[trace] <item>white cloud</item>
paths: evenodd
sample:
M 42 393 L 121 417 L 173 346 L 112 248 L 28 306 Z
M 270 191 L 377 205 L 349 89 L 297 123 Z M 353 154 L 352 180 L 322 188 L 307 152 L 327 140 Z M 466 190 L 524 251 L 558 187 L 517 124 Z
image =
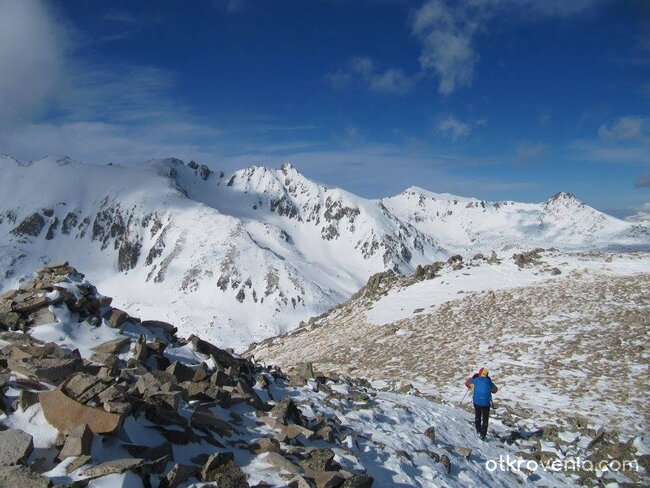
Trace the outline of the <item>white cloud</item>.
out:
M 650 124 L 648 120 L 642 117 L 634 116 L 625 116 L 617 119 L 609 126 L 605 124 L 601 125 L 598 131 L 599 138 L 604 141 L 637 141 L 650 136 Z
M 438 121 L 436 125 L 436 130 L 442 135 L 449 138 L 454 142 L 468 136 L 471 130 L 470 126 L 453 116 L 448 116 Z
M 535 143 L 527 141 L 522 141 L 518 146 L 516 152 L 516 161 L 520 164 L 525 164 L 537 160 L 546 152 L 547 148 L 546 144 L 540 143 Z
M 64 61 L 66 45 L 64 31 L 53 19 L 52 15 L 41 1 L 35 0 L 0 0 L 0 128 L 26 121 L 46 110 L 48 101 L 55 93 L 64 73 Z
M 413 20 L 412 30 L 414 34 L 421 42 L 422 48 L 419 60 L 423 71 L 434 71 L 439 78 L 439 92 L 444 95 L 449 95 L 458 87 L 471 85 L 473 78 L 475 64 L 478 60 L 478 55 L 473 46 L 474 36 L 481 25 L 487 19 L 489 2 L 460 2 L 454 5 L 440 0 L 430 0 L 417 11 Z
M 584 12 L 605 0 L 428 0 L 416 11 L 411 24 L 413 35 L 420 41 L 421 49 L 419 60 L 423 72 L 435 74 L 439 80 L 438 92 L 444 95 L 449 95 L 459 88 L 471 86 L 474 76 L 474 68 L 480 57 L 476 45 L 476 35 L 486 29 L 486 24 L 498 15 L 502 18 L 507 17 L 510 22 L 524 22 L 541 18 L 556 17 L 564 17 Z
M 404 94 L 411 90 L 417 78 L 406 75 L 401 69 L 390 68 L 382 72 L 377 69 L 373 60 L 367 57 L 358 57 L 350 60 L 346 69 L 338 71 L 332 74 L 328 75 L 327 79 L 330 85 L 334 88 L 340 89 L 354 84 L 378 93 L 391 94 Z

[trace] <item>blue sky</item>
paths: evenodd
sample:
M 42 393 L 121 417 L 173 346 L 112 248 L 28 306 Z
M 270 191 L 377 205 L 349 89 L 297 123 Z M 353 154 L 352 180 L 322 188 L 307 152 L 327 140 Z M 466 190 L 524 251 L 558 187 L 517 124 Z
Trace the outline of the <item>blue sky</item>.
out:
M 200 161 L 216 169 L 230 170 L 253 164 L 276 166 L 289 159 L 308 177 L 370 197 L 392 195 L 411 185 L 494 200 L 542 201 L 557 191 L 569 191 L 596 208 L 621 216 L 632 214 L 650 202 L 650 2 L 616 0 L 419 0 L 339 0 L 85 1 L 0 0 L 0 152 L 25 160 L 60 153 L 85 162 L 134 164 L 155 157 L 173 156 Z

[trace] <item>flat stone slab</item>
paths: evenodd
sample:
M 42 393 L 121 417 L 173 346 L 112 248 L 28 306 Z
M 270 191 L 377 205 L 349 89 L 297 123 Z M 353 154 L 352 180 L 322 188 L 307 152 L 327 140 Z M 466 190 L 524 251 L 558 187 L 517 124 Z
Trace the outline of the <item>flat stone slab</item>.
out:
M 0 432 L 0 465 L 7 466 L 23 464 L 32 452 L 34 447 L 32 436 L 19 429 L 14 429 Z
M 92 467 L 86 470 L 81 474 L 84 476 L 94 478 L 114 474 L 119 474 L 123 472 L 140 468 L 145 464 L 145 459 L 125 458 L 126 459 L 111 460 Z
M 95 434 L 106 434 L 115 432 L 120 427 L 122 419 L 121 415 L 108 412 L 102 409 L 89 407 L 67 397 L 59 388 L 51 391 L 39 392 L 39 398 L 45 417 L 49 423 L 60 431 L 66 433 L 83 424 L 87 424 L 91 431 Z

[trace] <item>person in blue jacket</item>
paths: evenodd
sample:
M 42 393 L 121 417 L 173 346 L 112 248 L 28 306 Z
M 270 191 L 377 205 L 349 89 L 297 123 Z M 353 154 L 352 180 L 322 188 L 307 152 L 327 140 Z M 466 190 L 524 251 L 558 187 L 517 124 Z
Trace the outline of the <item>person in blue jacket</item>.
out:
M 478 372 L 466 380 L 465 385 L 468 388 L 473 389 L 473 401 L 475 412 L 475 427 L 482 440 L 485 440 L 487 433 L 491 401 L 491 395 L 499 390 L 489 376 L 489 372 L 487 368 L 481 368 Z

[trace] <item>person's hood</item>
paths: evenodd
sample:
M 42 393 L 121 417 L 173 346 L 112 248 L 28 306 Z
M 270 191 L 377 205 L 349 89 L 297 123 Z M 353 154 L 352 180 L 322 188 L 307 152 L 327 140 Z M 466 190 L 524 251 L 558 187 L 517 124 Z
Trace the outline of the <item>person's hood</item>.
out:
M 480 377 L 486 377 L 489 375 L 489 371 L 487 368 L 483 367 L 478 371 L 479 378 Z

